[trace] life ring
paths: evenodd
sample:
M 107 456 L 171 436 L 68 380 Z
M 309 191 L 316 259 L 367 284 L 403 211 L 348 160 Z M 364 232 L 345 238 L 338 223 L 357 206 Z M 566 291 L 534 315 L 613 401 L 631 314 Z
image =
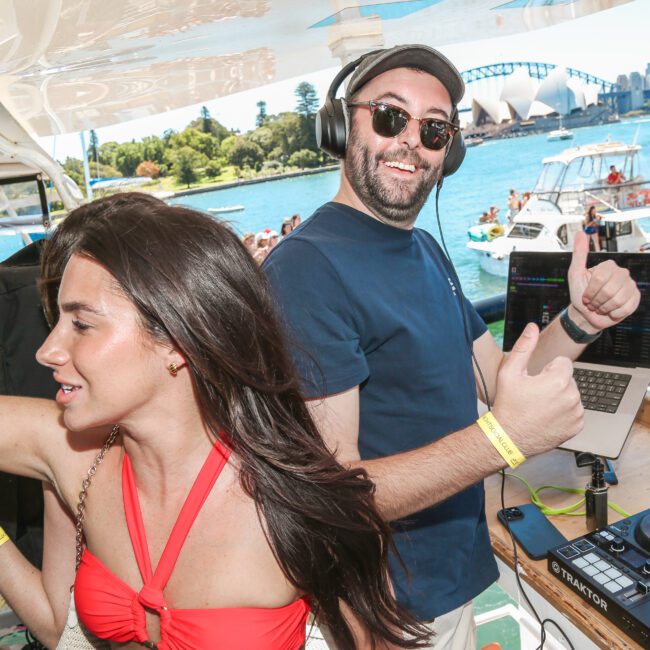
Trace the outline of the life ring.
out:
M 505 234 L 505 230 L 503 226 L 504 225 L 496 224 L 489 229 L 487 233 L 487 240 L 490 241 Z

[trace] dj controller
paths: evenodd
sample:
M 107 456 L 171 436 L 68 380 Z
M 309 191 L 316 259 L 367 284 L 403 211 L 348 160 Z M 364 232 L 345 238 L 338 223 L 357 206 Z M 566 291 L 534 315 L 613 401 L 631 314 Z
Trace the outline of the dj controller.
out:
M 608 619 L 645 648 L 650 648 L 650 509 L 610 525 L 597 532 L 593 532 L 552 549 L 548 552 L 548 567 L 550 572 L 598 610 Z

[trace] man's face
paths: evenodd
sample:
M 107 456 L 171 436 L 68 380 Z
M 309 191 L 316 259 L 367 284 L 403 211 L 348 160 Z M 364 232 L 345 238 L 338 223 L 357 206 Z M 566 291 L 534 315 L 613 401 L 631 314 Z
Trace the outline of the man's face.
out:
M 440 177 L 446 149 L 436 151 L 425 148 L 420 141 L 420 123 L 416 120 L 410 120 L 405 130 L 394 138 L 386 138 L 375 133 L 372 127 L 372 113 L 367 107 L 351 107 L 351 130 L 344 163 L 344 172 L 352 188 L 364 205 L 382 220 L 400 226 L 413 224 L 432 189 Z M 427 73 L 410 69 L 400 68 L 388 71 L 372 79 L 355 96 L 354 101 L 379 100 L 401 107 L 414 117 L 435 117 L 450 121 L 451 103 L 449 94 L 440 81 Z

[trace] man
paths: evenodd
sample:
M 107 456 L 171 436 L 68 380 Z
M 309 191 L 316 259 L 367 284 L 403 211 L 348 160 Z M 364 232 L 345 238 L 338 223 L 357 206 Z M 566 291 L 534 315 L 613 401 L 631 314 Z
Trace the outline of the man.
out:
M 470 303 L 462 299 L 452 268 L 431 236 L 413 225 L 432 188 L 442 181 L 447 155 L 458 133 L 452 121 L 464 89 L 460 75 L 444 56 L 426 46 L 401 46 L 368 55 L 357 67 L 349 83 L 344 107 L 348 114 L 349 131 L 338 194 L 274 249 L 264 264 L 289 329 L 311 410 L 324 438 L 343 464 L 364 466 L 377 485 L 376 499 L 386 519 L 395 522 L 396 541 L 409 577 L 396 560 L 390 568 L 399 599 L 423 620 L 433 621 L 435 648 L 476 648 L 471 600 L 497 578 L 484 512 L 483 478 L 507 465 L 477 423 L 477 396 L 493 404 L 493 414 L 523 455 L 530 456 L 555 447 L 581 430 L 583 413 L 569 360 L 585 348 L 570 339 L 557 319 L 542 335 L 530 324 L 506 360 Z M 587 272 L 585 241 L 572 266 L 570 319 L 588 336 L 622 319 L 637 307 L 639 295 L 627 272 L 609 263 Z M 481 369 L 472 367 L 472 350 Z
M 607 178 L 607 185 L 619 185 L 625 181 L 625 177 L 622 171 L 618 171 L 615 165 L 610 165 L 610 172 Z

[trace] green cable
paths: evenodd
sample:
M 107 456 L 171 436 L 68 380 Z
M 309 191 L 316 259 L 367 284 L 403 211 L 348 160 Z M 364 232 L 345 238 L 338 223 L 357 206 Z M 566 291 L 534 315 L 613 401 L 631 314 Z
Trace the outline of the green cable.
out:
M 514 478 L 522 482 L 528 490 L 531 496 L 532 503 L 536 505 L 544 515 L 586 516 L 584 511 L 575 512 L 585 503 L 585 497 L 573 504 L 562 508 L 552 508 L 544 504 L 538 494 L 546 489 L 553 489 L 561 492 L 585 495 L 585 489 L 571 488 L 549 485 L 544 485 L 534 490 L 526 479 L 521 476 L 510 473 L 505 473 L 506 476 Z M 608 501 L 608 506 L 623 517 L 631 516 L 621 508 L 612 502 Z

